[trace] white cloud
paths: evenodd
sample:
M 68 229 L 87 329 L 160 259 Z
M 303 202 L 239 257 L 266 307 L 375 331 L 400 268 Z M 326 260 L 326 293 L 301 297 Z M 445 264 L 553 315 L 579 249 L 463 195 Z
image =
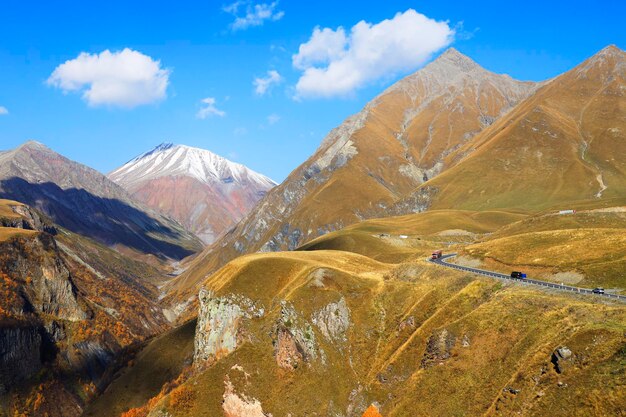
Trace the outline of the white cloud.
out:
M 293 56 L 293 63 L 294 67 L 301 70 L 305 70 L 317 64 L 328 64 L 333 61 L 339 60 L 346 55 L 346 47 L 348 39 L 343 28 L 339 27 L 336 31 L 329 28 L 320 29 L 316 26 L 309 41 L 300 45 L 298 54 Z
M 162 100 L 166 97 L 166 90 L 168 85 L 170 70 L 161 68 L 161 62 L 137 51 L 126 48 L 118 53 L 106 50 L 98 54 L 81 53 L 77 58 L 67 61 L 56 68 L 47 80 L 48 84 L 61 89 L 65 92 L 82 92 L 83 99 L 91 106 L 108 105 L 130 108 Z
M 272 114 L 268 116 L 267 119 L 269 125 L 273 125 L 280 121 L 281 117 L 277 114 Z
M 224 11 L 234 16 L 236 20 L 230 25 L 233 31 L 246 29 L 250 27 L 263 25 L 265 21 L 275 21 L 279 20 L 284 16 L 284 12 L 276 10 L 279 2 L 275 1 L 271 3 L 264 3 L 254 4 L 249 1 L 237 1 L 229 5 L 223 7 Z M 243 8 L 243 12 L 239 11 Z
M 279 84 L 282 80 L 282 76 L 278 72 L 274 70 L 267 71 L 267 76 L 263 77 L 255 78 L 253 82 L 255 89 L 256 94 L 263 95 L 269 91 L 273 86 Z
M 215 98 L 211 97 L 208 97 L 200 101 L 205 105 L 197 112 L 197 118 L 204 119 L 210 116 L 217 116 L 222 117 L 226 115 L 226 113 L 215 106 L 216 102 Z
M 450 44 L 454 40 L 455 31 L 446 22 L 433 20 L 409 8 L 405 13 L 398 13 L 392 18 L 373 24 L 362 21 L 353 26 L 348 34 L 341 26 L 335 30 L 328 28 L 315 28 L 309 41 L 300 45 L 298 53 L 292 56 L 293 66 L 303 72 L 296 86 L 296 97 L 328 97 L 349 95 L 358 89 L 376 80 L 406 71 L 414 70 L 428 60 L 433 53 Z
M 5 115 L 9 114 L 9 112 L 7 108 L 3 106 L 0 106 L 0 115 Z

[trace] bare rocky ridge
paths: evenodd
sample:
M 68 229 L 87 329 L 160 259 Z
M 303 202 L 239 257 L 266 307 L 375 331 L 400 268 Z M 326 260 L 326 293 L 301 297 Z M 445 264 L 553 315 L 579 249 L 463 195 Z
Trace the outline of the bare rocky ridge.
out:
M 110 173 L 108 177 L 128 191 L 132 196 L 146 205 L 176 220 L 203 240 L 208 245 L 244 217 L 267 192 L 276 185 L 272 180 L 242 165 L 227 160 L 207 150 L 181 145 L 165 143 L 137 157 Z
M 97 240 L 109 246 L 129 249 L 141 253 L 151 254 L 163 259 L 168 258 L 179 259 L 189 255 L 201 248 L 201 244 L 195 236 L 185 230 L 177 223 L 142 206 L 133 200 L 126 191 L 103 175 L 92 169 L 63 157 L 38 142 L 30 141 L 12 151 L 0 152 L 0 197 L 20 201 L 41 211 L 52 218 L 54 222 L 72 231 Z

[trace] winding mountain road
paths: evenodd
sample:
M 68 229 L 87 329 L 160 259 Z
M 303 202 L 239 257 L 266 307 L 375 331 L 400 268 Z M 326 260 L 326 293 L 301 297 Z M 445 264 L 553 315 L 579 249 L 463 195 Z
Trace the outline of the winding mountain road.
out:
M 448 263 L 446 260 L 454 257 L 458 254 L 454 253 L 452 254 L 445 255 L 438 259 L 429 259 L 429 261 L 435 264 L 464 271 L 486 276 L 532 285 L 546 287 L 559 290 L 600 297 L 615 299 L 626 302 L 626 296 L 606 293 L 604 294 L 596 294 L 590 289 L 575 287 L 527 278 L 525 279 L 518 279 L 512 278 L 508 275 L 485 270 Z

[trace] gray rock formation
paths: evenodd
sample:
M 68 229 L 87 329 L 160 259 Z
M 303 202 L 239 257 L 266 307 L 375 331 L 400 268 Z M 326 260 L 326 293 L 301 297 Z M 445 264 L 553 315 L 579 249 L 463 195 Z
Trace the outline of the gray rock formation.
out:
M 571 364 L 572 352 L 570 349 L 565 346 L 562 346 L 554 350 L 551 357 L 551 362 L 552 362 L 557 373 L 563 373 L 570 364 Z
M 224 297 L 215 297 L 213 292 L 203 289 L 199 293 L 199 301 L 200 305 L 194 343 L 194 364 L 199 365 L 207 361 L 218 360 L 232 352 L 243 342 L 245 332 L 242 321 L 256 317 L 262 317 L 264 313 L 264 308 L 258 306 L 251 300 L 245 297 L 237 295 L 232 295 Z
M 310 322 L 303 318 L 296 310 L 293 305 L 282 299 L 281 304 L 281 310 L 279 319 L 275 327 L 276 341 L 280 340 L 281 335 L 289 338 L 290 342 L 294 344 L 304 362 L 310 363 L 319 358 L 323 365 L 327 359 L 325 353 L 318 345 L 313 328 Z M 274 346 L 277 347 L 277 341 Z
M 444 328 L 434 331 L 428 340 L 426 348 L 421 363 L 421 368 L 429 368 L 450 358 L 452 348 L 453 348 L 456 342 L 456 336 Z
M 29 302 L 37 312 L 51 315 L 59 319 L 78 321 L 86 318 L 86 314 L 78 303 L 75 289 L 68 270 L 59 256 L 58 249 L 52 236 L 42 233 L 31 237 L 24 237 L 0 243 L 0 252 L 6 256 L 0 266 L 0 270 L 13 278 L 24 282 L 24 292 Z
M 319 328 L 321 332 L 329 341 L 338 342 L 344 342 L 347 340 L 346 333 L 350 325 L 350 311 L 343 296 L 338 302 L 328 304 L 328 305 L 313 314 L 311 322 Z
M 15 384 L 27 380 L 40 370 L 42 365 L 41 354 L 42 337 L 38 328 L 29 326 L 25 327 L 6 327 L 0 328 L 0 394 L 3 394 Z

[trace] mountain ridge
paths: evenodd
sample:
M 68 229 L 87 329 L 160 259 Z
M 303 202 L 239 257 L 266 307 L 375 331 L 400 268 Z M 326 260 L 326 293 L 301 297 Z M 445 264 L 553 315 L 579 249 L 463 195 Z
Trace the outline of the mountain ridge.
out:
M 164 259 L 180 259 L 192 254 L 201 247 L 199 240 L 174 221 L 151 210 L 135 201 L 125 190 L 94 169 L 69 159 L 36 141 L 29 141 L 14 149 L 0 153 L 0 196 L 27 204 L 45 213 L 56 223 L 72 231 L 123 251 L 130 250 Z

